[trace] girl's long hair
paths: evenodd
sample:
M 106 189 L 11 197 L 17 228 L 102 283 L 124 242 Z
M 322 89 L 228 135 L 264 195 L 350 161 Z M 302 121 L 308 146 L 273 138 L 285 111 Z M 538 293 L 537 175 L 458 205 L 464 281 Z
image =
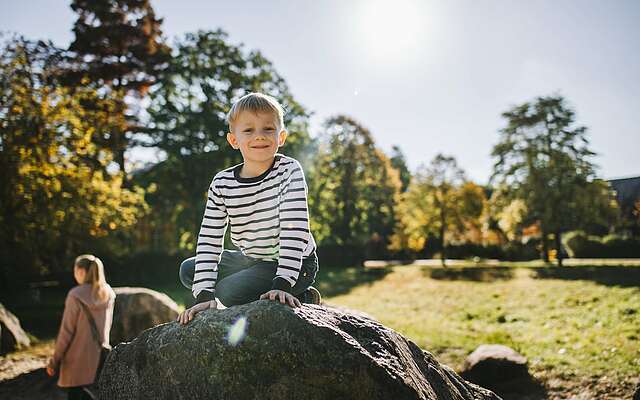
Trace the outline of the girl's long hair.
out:
M 96 256 L 89 254 L 85 254 L 77 257 L 74 265 L 86 271 L 84 282 L 92 285 L 92 294 L 95 299 L 102 301 L 108 300 L 110 294 L 107 285 L 104 272 L 104 267 L 102 261 Z

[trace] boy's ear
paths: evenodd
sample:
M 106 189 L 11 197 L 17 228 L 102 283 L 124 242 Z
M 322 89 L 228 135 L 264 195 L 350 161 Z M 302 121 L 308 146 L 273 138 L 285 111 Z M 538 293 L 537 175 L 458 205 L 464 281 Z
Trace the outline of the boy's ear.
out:
M 283 146 L 285 142 L 288 135 L 288 133 L 286 130 L 282 129 L 279 134 L 278 141 L 278 146 Z
M 232 147 L 232 148 L 237 149 L 239 148 L 235 135 L 233 132 L 228 132 L 226 137 L 227 139 L 227 140 Z

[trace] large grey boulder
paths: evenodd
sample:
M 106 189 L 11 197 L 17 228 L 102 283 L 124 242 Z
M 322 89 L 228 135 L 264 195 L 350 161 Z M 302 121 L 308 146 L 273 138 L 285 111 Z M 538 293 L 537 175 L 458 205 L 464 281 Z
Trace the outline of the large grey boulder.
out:
M 359 310 L 352 309 L 345 307 L 332 304 L 324 303 L 322 304 L 324 308 L 332 309 L 339 312 L 344 314 L 348 314 L 367 319 L 374 320 L 372 321 L 377 321 L 376 318 L 375 318 L 368 314 Z
M 167 295 L 147 288 L 133 287 L 118 287 L 114 289 L 116 296 L 114 311 L 113 322 L 110 334 L 110 341 L 111 345 L 131 340 L 147 329 L 176 319 L 179 313 L 178 305 Z
M 9 311 L 0 303 L 0 354 L 4 354 L 22 348 L 30 346 L 30 340 L 29 338 L 22 328 L 17 317 Z
M 468 400 L 500 399 L 490 391 L 464 381 L 450 368 L 439 363 L 434 356 L 392 330 L 369 318 L 363 318 L 326 307 L 306 304 L 296 309 L 268 300 L 261 300 L 221 310 L 207 310 L 198 314 L 190 323 L 184 326 L 174 321 L 143 332 L 131 342 L 116 346 L 107 360 L 99 380 L 99 399 L 279 399 L 368 399 L 445 399 Z

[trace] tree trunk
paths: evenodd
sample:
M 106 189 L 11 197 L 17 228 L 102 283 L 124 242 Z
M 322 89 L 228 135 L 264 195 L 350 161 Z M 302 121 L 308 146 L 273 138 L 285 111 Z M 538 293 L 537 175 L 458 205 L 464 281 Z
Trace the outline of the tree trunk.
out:
M 127 189 L 131 188 L 131 183 L 125 167 L 125 153 L 129 144 L 126 137 L 126 133 L 129 127 L 129 122 L 126 117 L 127 106 L 124 97 L 117 99 L 116 112 L 124 117 L 126 126 L 125 127 L 119 126 L 112 132 L 113 148 L 112 146 L 114 160 L 119 166 L 120 172 L 122 173 L 123 179 L 122 187 Z M 117 83 L 114 88 L 116 94 L 120 94 L 122 87 L 122 77 L 119 77 Z M 120 59 L 118 56 L 118 64 L 120 64 Z
M 443 208 L 440 213 L 441 219 L 440 235 L 441 241 L 441 259 L 442 267 L 446 268 L 446 252 L 445 254 L 446 249 L 445 234 L 446 230 L 445 223 L 446 218 L 445 213 Z
M 541 229 L 542 233 L 542 258 L 545 263 L 549 263 L 549 249 L 548 242 L 547 233 L 545 229 Z
M 117 133 L 122 135 L 122 137 L 118 139 L 114 153 L 115 162 L 119 165 L 119 168 L 123 175 L 123 187 L 128 187 L 127 185 L 129 180 L 125 168 L 125 156 L 126 148 L 124 143 L 124 133 Z
M 561 232 L 562 231 L 558 230 L 555 233 L 555 238 L 556 254 L 558 268 L 563 266 L 563 256 L 562 247 L 561 236 Z

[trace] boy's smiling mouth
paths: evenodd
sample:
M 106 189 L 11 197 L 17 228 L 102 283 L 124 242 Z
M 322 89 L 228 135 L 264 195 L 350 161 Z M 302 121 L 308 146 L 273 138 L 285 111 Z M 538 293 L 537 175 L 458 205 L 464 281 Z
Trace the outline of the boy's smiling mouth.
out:
M 263 145 L 259 146 L 252 146 L 252 148 L 256 149 L 260 149 L 267 148 L 270 146 L 268 145 Z

